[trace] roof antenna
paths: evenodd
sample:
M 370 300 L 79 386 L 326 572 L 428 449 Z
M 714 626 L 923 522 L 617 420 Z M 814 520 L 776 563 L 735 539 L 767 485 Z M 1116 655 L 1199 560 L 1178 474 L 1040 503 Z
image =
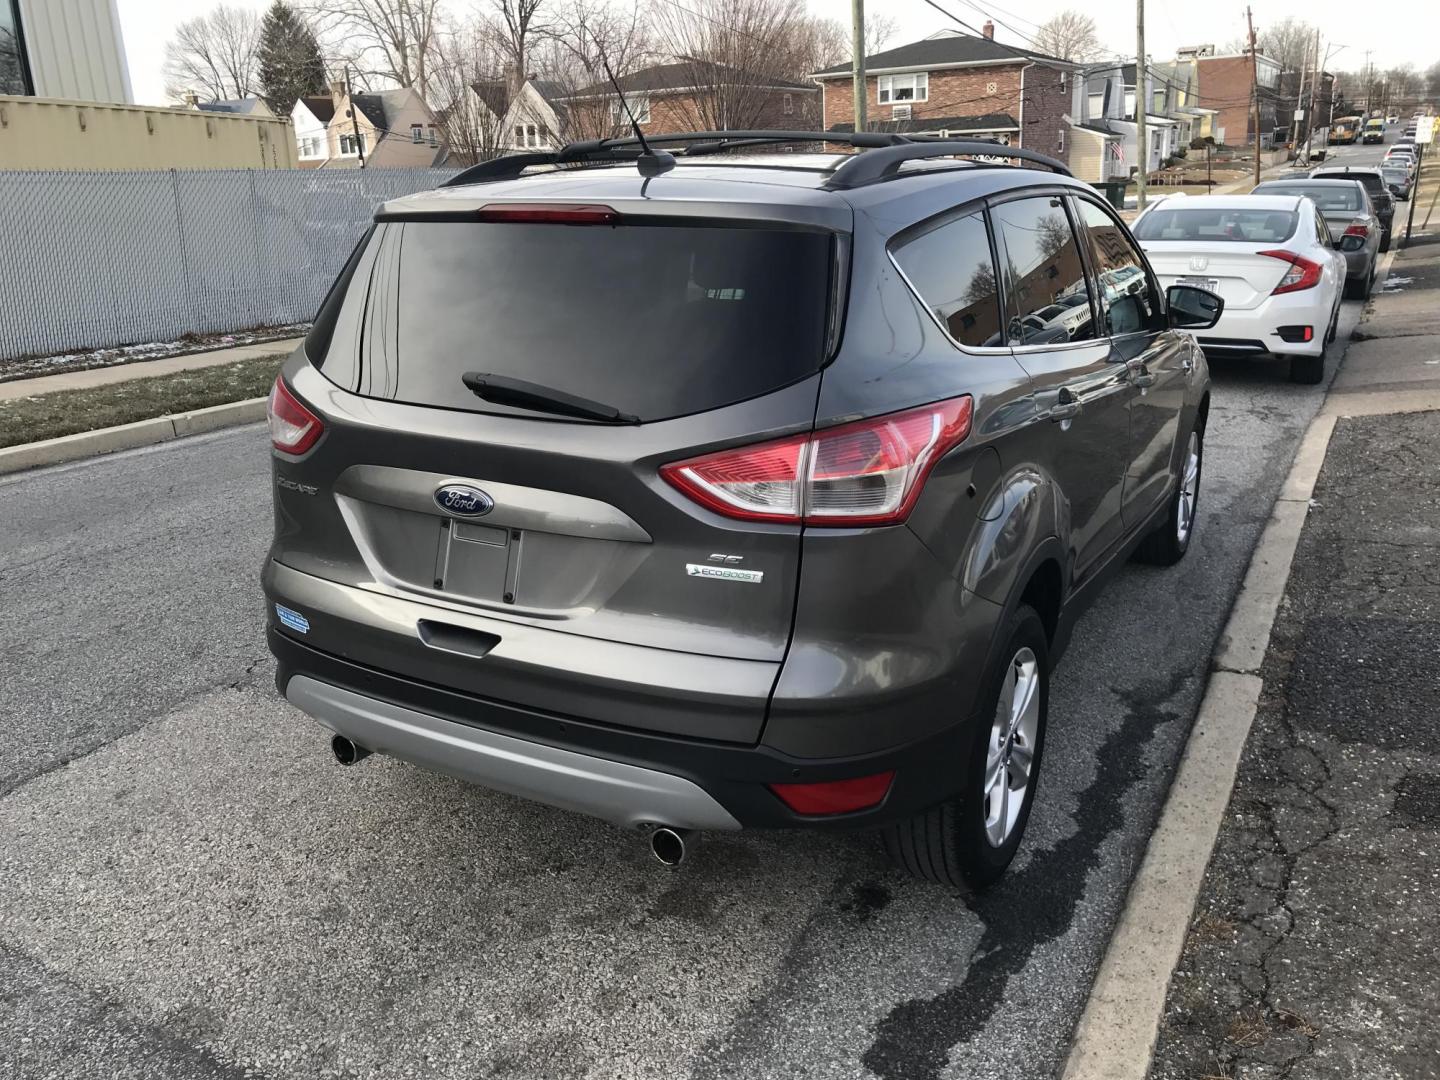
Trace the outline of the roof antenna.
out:
M 643 177 L 652 178 L 672 170 L 676 164 L 674 156 L 664 151 L 654 152 L 646 140 L 610 67 L 602 48 L 600 57 L 606 73 L 620 101 L 621 106 L 630 122 L 631 127 L 642 149 L 642 153 L 636 162 L 638 171 Z

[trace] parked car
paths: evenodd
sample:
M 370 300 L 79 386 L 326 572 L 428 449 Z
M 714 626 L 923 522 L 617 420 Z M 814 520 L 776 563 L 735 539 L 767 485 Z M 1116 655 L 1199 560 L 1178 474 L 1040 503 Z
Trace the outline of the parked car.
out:
M 1327 230 L 1327 242 L 1346 257 L 1346 275 L 1343 292 L 1348 299 L 1366 299 L 1370 296 L 1378 268 L 1380 228 L 1367 192 L 1358 181 L 1343 179 L 1286 179 L 1263 182 L 1252 191 L 1256 195 L 1279 195 L 1308 198 L 1320 213 Z
M 379 751 L 491 787 L 643 829 L 661 861 L 679 861 L 690 829 L 879 827 L 898 863 L 921 878 L 979 888 L 997 879 L 1015 854 L 1033 804 L 1046 733 L 1051 669 L 1107 571 L 1133 554 L 1161 565 L 1181 560 L 1193 538 L 1210 392 L 1208 369 L 1190 331 L 1212 326 L 1224 302 L 1194 287 L 1162 289 L 1124 224 L 1092 188 L 1034 150 L 1005 153 L 1056 171 L 957 160 L 955 153 L 994 156 L 994 145 L 864 134 L 805 138 L 872 147 L 854 155 L 703 156 L 714 136 L 668 136 L 679 162 L 572 144 L 564 170 L 520 175 L 536 154 L 473 166 L 445 187 L 386 203 L 274 386 L 270 401 L 276 531 L 263 576 L 280 692 L 330 730 L 342 763 Z M 1033 333 L 1026 316 L 1082 295 L 1090 323 L 1058 346 Z M 1104 275 L 1130 268 L 1145 286 L 1117 294 Z M 758 146 L 794 138 L 745 133 Z
M 1394 198 L 1399 201 L 1408 201 L 1411 194 L 1413 180 L 1412 169 L 1397 159 L 1387 159 L 1381 166 L 1381 172 Z
M 1394 215 L 1394 199 L 1390 192 L 1389 187 L 1378 166 L 1357 167 L 1347 166 L 1325 166 L 1312 171 L 1310 175 L 1316 179 L 1353 179 L 1358 181 L 1366 188 L 1382 228 L 1380 250 L 1385 253 L 1390 247 Z
M 1288 359 L 1291 381 L 1314 384 L 1322 381 L 1326 346 L 1335 336 L 1347 267 L 1345 256 L 1333 246 L 1325 220 L 1310 198 L 1275 194 L 1255 194 L 1243 196 L 1202 196 L 1168 199 L 1141 214 L 1133 229 L 1163 285 L 1192 285 L 1216 293 L 1225 300 L 1224 313 L 1213 328 L 1198 339 L 1206 353 L 1214 356 Z

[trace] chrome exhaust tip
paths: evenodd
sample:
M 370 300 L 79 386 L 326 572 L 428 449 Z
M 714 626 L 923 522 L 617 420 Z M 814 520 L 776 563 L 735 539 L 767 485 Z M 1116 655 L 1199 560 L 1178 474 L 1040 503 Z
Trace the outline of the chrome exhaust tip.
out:
M 336 734 L 331 739 L 331 749 L 336 761 L 343 766 L 352 766 L 370 755 L 372 751 L 356 744 L 344 736 Z
M 651 850 L 656 859 L 666 866 L 677 867 L 685 860 L 688 850 L 693 847 L 698 838 L 693 830 L 662 826 L 656 828 L 650 835 Z

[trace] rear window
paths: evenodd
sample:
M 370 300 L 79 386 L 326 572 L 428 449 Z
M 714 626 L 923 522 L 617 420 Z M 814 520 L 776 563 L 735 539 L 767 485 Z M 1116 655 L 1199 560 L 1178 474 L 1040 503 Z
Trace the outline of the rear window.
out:
M 1309 197 L 1321 211 L 1359 211 L 1363 205 L 1361 192 L 1354 184 L 1316 185 L 1311 186 L 1294 184 L 1272 187 L 1263 184 L 1253 192 L 1259 194 L 1279 194 Z
M 1383 177 L 1377 172 L 1317 172 L 1312 175 L 1317 179 L 1342 179 L 1358 181 L 1369 190 L 1373 192 L 1385 191 Z
M 386 343 L 366 342 L 366 363 L 388 365 L 394 379 L 369 381 L 394 399 L 419 404 L 486 412 L 508 412 L 473 395 L 461 381 L 467 371 L 506 376 L 604 404 L 647 421 L 713 409 L 773 391 L 818 371 L 824 361 L 834 262 L 835 236 L 821 231 L 663 224 L 587 225 L 405 221 L 393 272 L 399 289 L 370 289 L 396 305 L 392 356 Z
M 1143 241 L 1231 241 L 1249 243 L 1277 243 L 1287 239 L 1296 231 L 1299 216 L 1292 211 L 1252 209 L 1181 208 L 1170 209 L 1161 207 L 1153 210 L 1138 220 L 1133 230 L 1134 236 Z

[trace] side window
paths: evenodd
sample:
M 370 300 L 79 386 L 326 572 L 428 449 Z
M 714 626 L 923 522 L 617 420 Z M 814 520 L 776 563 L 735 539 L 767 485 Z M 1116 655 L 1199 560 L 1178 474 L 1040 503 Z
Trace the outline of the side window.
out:
M 1086 199 L 1076 199 L 1075 203 L 1082 228 L 1087 235 L 1096 269 L 1097 285 L 1108 333 L 1114 336 L 1156 329 L 1160 308 L 1145 270 L 1145 264 L 1125 230 L 1102 208 Z
M 909 240 L 893 252 L 895 260 L 920 297 L 957 343 L 969 346 L 1004 346 L 995 272 L 983 213 L 978 212 L 940 224 Z
M 1006 308 L 1006 340 L 1013 345 L 1038 345 L 1090 340 L 1097 338 L 1083 259 L 1061 197 L 1041 196 L 1007 202 L 992 208 L 998 255 L 1005 284 Z

